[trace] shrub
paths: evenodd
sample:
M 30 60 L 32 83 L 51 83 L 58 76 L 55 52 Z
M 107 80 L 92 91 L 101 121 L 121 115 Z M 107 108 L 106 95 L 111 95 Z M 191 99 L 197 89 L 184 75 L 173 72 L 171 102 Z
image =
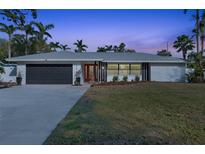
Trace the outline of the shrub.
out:
M 140 80 L 139 76 L 135 76 L 135 81 L 139 81 Z
M 203 68 L 200 66 L 196 65 L 194 71 L 195 76 L 199 81 L 203 80 Z
M 0 74 L 1 74 L 5 73 L 4 69 L 1 65 L 0 67 Z
M 192 83 L 195 79 L 195 76 L 193 72 L 186 74 L 188 83 Z
M 186 74 L 188 83 L 199 83 L 203 82 L 203 70 L 199 69 L 201 68 L 197 69 L 197 68 L 193 71 L 195 72 L 193 72 Z
M 127 76 L 123 76 L 123 81 L 127 82 L 128 78 Z
M 189 67 L 194 69 L 194 72 L 193 73 L 189 73 L 187 76 L 188 83 L 189 82 L 203 82 L 204 74 L 203 69 L 204 71 L 205 61 L 204 62 L 203 57 L 201 53 L 191 53 L 193 54 L 189 55 L 189 59 L 188 63 L 189 61 L 188 65 Z
M 119 80 L 118 76 L 113 76 L 113 80 L 112 78 L 113 82 L 117 82 Z

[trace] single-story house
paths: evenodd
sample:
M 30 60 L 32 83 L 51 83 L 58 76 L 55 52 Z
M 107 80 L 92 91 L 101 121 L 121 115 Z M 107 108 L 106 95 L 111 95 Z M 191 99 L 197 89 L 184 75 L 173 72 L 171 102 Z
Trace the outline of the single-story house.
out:
M 22 84 L 74 84 L 77 75 L 81 77 L 81 85 L 85 82 L 105 82 L 112 81 L 114 76 L 118 76 L 119 80 L 122 80 L 124 76 L 127 76 L 129 81 L 135 80 L 136 76 L 138 76 L 140 80 L 147 81 L 175 82 L 185 82 L 185 68 L 186 64 L 184 60 L 178 58 L 170 57 L 166 57 L 144 53 L 123 53 L 105 52 L 107 53 L 95 52 L 75 53 L 73 52 L 64 51 L 60 52 L 53 52 L 36 54 L 16 57 L 6 60 L 10 62 L 15 62 L 17 65 L 17 76 L 19 73 L 22 77 Z

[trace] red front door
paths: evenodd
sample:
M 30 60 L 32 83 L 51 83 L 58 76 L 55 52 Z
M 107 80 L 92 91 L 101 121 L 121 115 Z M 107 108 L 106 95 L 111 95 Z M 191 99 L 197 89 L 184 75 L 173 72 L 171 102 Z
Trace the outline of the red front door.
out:
M 98 65 L 92 64 L 85 64 L 84 67 L 84 77 L 85 81 L 96 81 L 97 66 Z

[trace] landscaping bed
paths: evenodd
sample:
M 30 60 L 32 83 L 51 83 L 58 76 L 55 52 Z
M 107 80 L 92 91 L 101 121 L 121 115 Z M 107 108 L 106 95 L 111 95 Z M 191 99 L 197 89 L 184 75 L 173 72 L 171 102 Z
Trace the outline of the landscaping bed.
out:
M 141 83 L 128 85 L 114 86 L 91 87 L 53 131 L 44 144 L 205 144 L 205 84 L 169 83 L 159 83 Z
M 109 82 L 95 83 L 92 84 L 91 87 L 108 86 L 119 85 L 130 85 L 134 84 L 147 83 L 152 83 L 149 81 L 129 81 L 131 82 L 123 81 L 119 81 L 117 82 Z
M 16 83 L 12 82 L 0 82 L 0 89 L 7 88 L 14 86 L 16 86 Z

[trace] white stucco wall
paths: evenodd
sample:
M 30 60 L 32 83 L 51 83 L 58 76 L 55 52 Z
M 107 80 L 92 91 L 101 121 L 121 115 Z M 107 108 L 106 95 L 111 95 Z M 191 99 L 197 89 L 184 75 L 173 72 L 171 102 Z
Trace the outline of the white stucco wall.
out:
M 22 78 L 22 85 L 25 85 L 26 83 L 26 63 L 27 65 L 26 61 L 25 63 L 19 63 L 17 66 L 17 76 L 20 71 Z M 83 74 L 83 70 L 80 61 L 79 63 L 75 62 L 76 63 L 68 63 L 73 65 L 72 70 L 73 68 L 73 85 L 75 81 L 75 75 L 78 70 L 81 70 L 81 76 L 80 74 L 81 78 L 81 84 L 85 83 L 84 82 Z M 49 63 L 51 62 L 45 62 L 39 63 L 33 62 L 32 64 L 67 64 L 67 62 L 55 62 Z M 30 64 L 32 63 L 29 63 Z
M 20 72 L 22 79 L 22 85 L 25 85 L 26 83 L 26 65 L 22 64 L 18 65 L 17 66 L 17 76 L 18 76 Z
M 76 72 L 80 70 L 81 74 L 80 73 L 81 80 L 81 84 L 84 84 L 83 71 L 82 66 L 79 62 L 79 64 L 73 64 L 73 86 L 76 78 Z
M 185 64 L 176 63 L 172 64 L 173 63 L 167 64 L 162 63 L 160 64 L 155 64 L 154 63 L 150 64 L 151 81 L 155 81 L 170 82 L 185 82 Z
M 16 66 L 4 66 L 3 69 L 4 67 L 4 72 L 6 73 L 0 74 L 0 81 L 5 82 L 16 82 Z

